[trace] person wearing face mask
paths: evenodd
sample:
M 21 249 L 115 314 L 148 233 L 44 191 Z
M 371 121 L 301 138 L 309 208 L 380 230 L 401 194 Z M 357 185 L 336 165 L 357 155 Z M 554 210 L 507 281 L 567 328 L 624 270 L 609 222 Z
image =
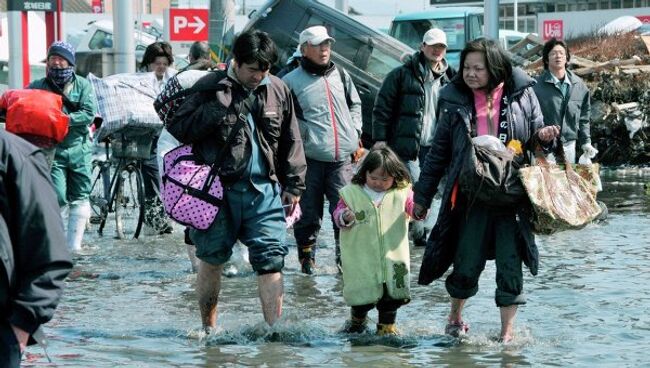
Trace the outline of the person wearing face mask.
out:
M 68 133 L 62 142 L 57 145 L 51 169 L 51 176 L 62 211 L 68 213 L 67 234 L 67 241 L 69 249 L 74 252 L 80 250 L 87 220 L 90 218 L 91 210 L 89 199 L 91 188 L 91 166 L 92 156 L 91 139 L 89 135 L 89 126 L 93 123 L 97 109 L 93 88 L 85 78 L 75 74 L 75 55 L 74 48 L 65 41 L 55 41 L 48 49 L 46 64 L 46 77 L 32 82 L 27 88 L 48 90 L 63 96 L 63 112 L 70 116 Z
M 283 77 L 293 96 L 307 161 L 306 190 L 301 199 L 302 218 L 295 224 L 294 230 L 302 273 L 312 274 L 315 266 L 315 256 L 317 239 L 323 218 L 324 196 L 329 200 L 329 213 L 332 214 L 339 199 L 338 191 L 350 182 L 353 175 L 351 155 L 357 150 L 362 127 L 361 100 L 349 74 L 331 61 L 331 50 L 335 41 L 324 26 L 312 26 L 302 31 L 299 36 L 301 56 L 300 66 Z M 336 264 L 340 267 L 339 229 L 334 223 L 334 234 L 336 246 Z
M 576 150 L 578 146 L 587 160 L 594 158 L 599 151 L 591 145 L 590 130 L 590 91 L 582 80 L 567 68 L 570 57 L 570 52 L 565 42 L 554 38 L 545 43 L 542 53 L 542 57 L 544 65 L 544 72 L 536 78 L 537 82 L 533 88 L 539 100 L 544 120 L 546 125 L 559 125 L 562 132 L 561 136 L 567 161 L 571 163 L 576 163 Z

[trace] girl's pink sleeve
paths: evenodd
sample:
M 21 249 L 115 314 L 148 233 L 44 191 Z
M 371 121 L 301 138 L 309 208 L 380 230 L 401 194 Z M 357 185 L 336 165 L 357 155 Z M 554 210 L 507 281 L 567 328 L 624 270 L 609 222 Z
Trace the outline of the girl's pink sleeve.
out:
M 336 225 L 340 228 L 342 227 L 346 227 L 346 225 L 341 223 L 341 215 L 344 211 L 348 209 L 347 204 L 343 201 L 342 197 L 338 202 L 336 207 L 333 213 L 333 217 Z
M 414 213 L 414 202 L 413 198 L 414 194 L 412 190 L 413 189 L 409 189 L 409 193 L 405 203 L 405 211 L 409 217 L 414 218 L 413 211 Z

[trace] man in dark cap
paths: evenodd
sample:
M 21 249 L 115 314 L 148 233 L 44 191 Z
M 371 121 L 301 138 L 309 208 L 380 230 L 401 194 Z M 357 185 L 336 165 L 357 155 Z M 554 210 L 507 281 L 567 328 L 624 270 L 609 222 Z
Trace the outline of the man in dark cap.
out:
M 63 96 L 63 112 L 69 115 L 69 131 L 63 141 L 57 145 L 51 171 L 51 175 L 62 211 L 68 210 L 67 239 L 68 246 L 71 251 L 75 252 L 80 250 L 86 223 L 90 217 L 91 211 L 89 196 L 91 189 L 91 163 L 92 157 L 91 140 L 89 136 L 89 127 L 94 121 L 96 110 L 96 104 L 93 89 L 89 82 L 84 78 L 74 73 L 75 59 L 75 52 L 71 45 L 62 41 L 55 41 L 48 49 L 46 64 L 46 77 L 32 82 L 27 88 L 48 90 Z

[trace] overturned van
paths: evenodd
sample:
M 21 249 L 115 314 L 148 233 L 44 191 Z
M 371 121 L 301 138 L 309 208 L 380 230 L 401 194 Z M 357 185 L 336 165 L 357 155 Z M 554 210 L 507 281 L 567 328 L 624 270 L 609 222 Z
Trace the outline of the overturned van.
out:
M 243 30 L 256 29 L 268 32 L 278 46 L 280 61 L 276 68 L 281 68 L 296 49 L 300 32 L 310 26 L 321 25 L 327 28 L 330 35 L 336 39 L 331 55 L 335 64 L 347 70 L 352 78 L 361 98 L 363 109 L 363 138 L 365 146 L 370 143 L 372 116 L 372 110 L 377 93 L 386 75 L 394 68 L 401 65 L 401 57 L 406 54 L 410 54 L 415 51 L 396 39 L 364 25 L 335 9 L 314 0 L 272 0 L 250 15 L 250 20 Z

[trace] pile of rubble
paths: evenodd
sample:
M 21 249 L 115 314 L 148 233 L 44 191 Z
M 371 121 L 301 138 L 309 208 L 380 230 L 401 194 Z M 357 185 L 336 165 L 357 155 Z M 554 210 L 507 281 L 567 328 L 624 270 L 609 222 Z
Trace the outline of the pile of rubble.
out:
M 592 94 L 592 119 L 591 128 L 592 144 L 600 151 L 596 160 L 605 165 L 621 165 L 628 164 L 637 165 L 650 164 L 650 37 L 629 33 L 616 36 L 583 38 L 567 41 L 571 52 L 571 69 L 585 81 Z M 523 67 L 532 75 L 538 75 L 544 67 L 541 58 L 543 41 L 533 35 L 529 36 L 510 49 L 515 63 Z

